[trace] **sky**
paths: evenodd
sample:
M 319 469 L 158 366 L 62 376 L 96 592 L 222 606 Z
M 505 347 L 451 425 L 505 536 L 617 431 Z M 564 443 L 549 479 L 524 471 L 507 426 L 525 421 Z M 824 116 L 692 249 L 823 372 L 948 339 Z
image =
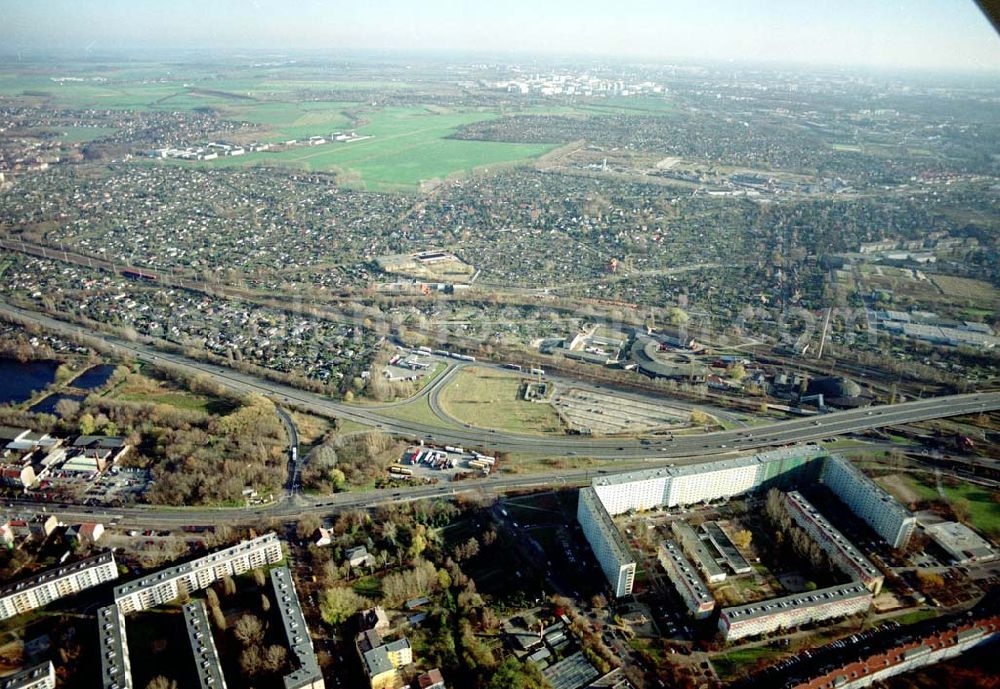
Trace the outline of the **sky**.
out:
M 233 0 L 0 0 L 0 50 L 33 56 L 54 52 L 109 53 L 141 50 L 318 50 L 339 53 L 354 51 L 445 51 L 512 56 L 552 55 L 674 60 L 744 61 L 951 70 L 1000 70 L 1000 38 L 972 0 L 586 0 Z

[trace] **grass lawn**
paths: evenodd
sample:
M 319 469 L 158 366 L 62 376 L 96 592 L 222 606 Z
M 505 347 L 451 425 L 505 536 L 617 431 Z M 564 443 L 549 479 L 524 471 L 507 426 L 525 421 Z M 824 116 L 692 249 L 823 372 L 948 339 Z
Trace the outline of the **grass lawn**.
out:
M 77 143 L 88 142 L 93 140 L 111 134 L 117 130 L 113 127 L 88 127 L 64 126 L 45 130 L 54 132 L 61 141 L 68 143 Z
M 407 421 L 412 421 L 424 424 L 433 425 L 446 428 L 456 426 L 447 423 L 438 418 L 432 411 L 426 398 L 420 398 L 407 404 L 398 406 L 390 407 L 380 410 L 381 413 L 394 418 Z
M 181 409 L 211 414 L 225 414 L 236 409 L 238 405 L 232 402 L 186 391 L 168 389 L 159 382 L 142 375 L 131 375 L 128 379 L 107 393 L 109 398 L 125 401 L 168 405 Z
M 992 493 L 989 489 L 960 480 L 957 486 L 951 487 L 942 482 L 942 486 L 946 499 L 950 502 L 960 499 L 968 500 L 971 526 L 991 535 L 1000 534 L 1000 504 L 995 503 L 992 498 Z M 939 498 L 932 475 L 928 474 L 921 478 L 901 473 L 886 477 L 875 479 L 901 501 L 906 502 L 915 495 L 921 500 L 935 500 Z
M 338 435 L 345 435 L 358 432 L 365 432 L 377 430 L 374 427 L 359 423 L 352 420 L 341 418 L 337 420 L 337 431 Z
M 770 663 L 775 661 L 785 653 L 781 651 L 764 647 L 752 647 L 733 651 L 724 654 L 712 657 L 711 661 L 723 682 L 740 674 L 746 673 L 758 662 L 763 659 Z
M 126 392 L 113 395 L 114 398 L 124 401 L 130 401 L 157 404 L 165 404 L 180 409 L 198 411 L 210 414 L 221 415 L 234 411 L 238 405 L 225 401 L 185 392 L 162 391 L 153 393 L 139 392 Z
M 370 598 L 376 598 L 381 595 L 381 585 L 380 581 L 377 577 L 369 575 L 360 578 L 351 584 L 354 591 L 360 595 Z
M 563 433 L 560 420 L 554 409 L 548 404 L 525 402 L 519 396 L 521 377 L 475 367 L 461 370 L 440 394 L 441 405 L 447 413 L 459 420 L 476 426 L 516 432 Z
M 902 625 L 914 624 L 931 618 L 937 617 L 939 613 L 932 610 L 917 610 L 897 617 L 891 617 L 892 620 Z

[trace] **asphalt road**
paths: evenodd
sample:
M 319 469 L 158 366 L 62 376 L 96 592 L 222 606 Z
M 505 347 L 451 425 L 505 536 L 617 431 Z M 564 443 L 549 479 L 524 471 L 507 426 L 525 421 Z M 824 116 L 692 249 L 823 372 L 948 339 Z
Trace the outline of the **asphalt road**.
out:
M 298 455 L 298 449 L 299 443 L 297 429 L 292 418 L 288 412 L 280 407 L 276 407 L 276 412 L 286 429 L 289 441 L 288 460 L 288 477 L 286 485 L 286 491 L 293 493 L 299 489 L 300 483 L 300 475 L 302 462 Z
M 176 529 L 185 525 L 260 524 L 272 519 L 288 521 L 309 513 L 326 514 L 345 510 L 373 508 L 379 504 L 451 496 L 465 492 L 493 494 L 543 488 L 561 488 L 587 485 L 593 477 L 609 471 L 590 469 L 575 469 L 541 475 L 495 475 L 488 478 L 423 486 L 383 489 L 354 493 L 342 493 L 310 499 L 302 495 L 263 506 L 232 508 L 171 507 L 139 505 L 119 508 L 93 507 L 71 504 L 63 505 L 25 500 L 11 500 L 4 504 L 3 514 L 10 516 L 20 514 L 26 515 L 45 511 L 67 522 L 96 520 L 106 523 L 115 522 L 122 528 L 163 528 Z M 641 468 L 648 463 L 630 463 L 629 468 Z
M 583 436 L 535 436 L 472 428 L 451 428 L 392 418 L 376 407 L 345 404 L 319 395 L 171 353 L 165 353 L 141 343 L 130 342 L 5 304 L 0 304 L 0 310 L 34 322 L 45 328 L 65 334 L 98 337 L 141 361 L 171 364 L 192 374 L 204 373 L 236 392 L 265 394 L 278 403 L 322 416 L 348 419 L 398 435 L 440 444 L 468 446 L 485 446 L 487 450 L 556 457 L 578 456 L 606 459 L 676 458 L 702 456 L 803 442 L 871 429 L 957 415 L 1000 409 L 1000 391 L 924 399 L 900 404 L 834 412 L 819 416 L 778 422 L 754 427 L 689 436 L 676 436 L 674 440 L 622 438 L 594 438 Z M 450 374 L 449 370 L 427 387 L 435 390 Z

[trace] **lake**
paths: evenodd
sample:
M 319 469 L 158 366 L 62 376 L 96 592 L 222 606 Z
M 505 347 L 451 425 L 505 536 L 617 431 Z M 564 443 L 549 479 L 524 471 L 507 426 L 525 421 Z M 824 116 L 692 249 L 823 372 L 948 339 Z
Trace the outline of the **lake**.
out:
M 55 380 L 55 374 L 60 362 L 43 360 L 22 363 L 12 359 L 0 359 L 0 404 L 23 402 L 30 398 L 33 392 L 42 390 Z
M 87 391 L 95 390 L 101 387 L 106 383 L 113 373 L 116 367 L 109 364 L 100 364 L 92 367 L 81 374 L 69 384 L 70 386 L 76 388 Z
M 56 406 L 61 399 L 68 399 L 81 402 L 85 399 L 85 395 L 79 394 L 54 394 L 47 396 L 31 407 L 29 411 L 36 413 L 55 414 Z

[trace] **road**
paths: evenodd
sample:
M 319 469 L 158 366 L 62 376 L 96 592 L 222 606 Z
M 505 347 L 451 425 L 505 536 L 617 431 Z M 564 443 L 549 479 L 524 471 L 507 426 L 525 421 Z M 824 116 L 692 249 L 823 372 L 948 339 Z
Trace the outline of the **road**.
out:
M 257 524 L 273 519 L 291 520 L 310 513 L 324 514 L 351 509 L 368 509 L 382 503 L 449 497 L 464 492 L 495 494 L 543 488 L 561 488 L 587 485 L 594 477 L 609 471 L 592 469 L 571 469 L 555 473 L 505 476 L 497 475 L 487 478 L 425 486 L 379 489 L 356 493 L 351 492 L 311 498 L 299 494 L 292 499 L 260 506 L 232 508 L 170 507 L 142 505 L 116 508 L 106 507 L 90 507 L 72 504 L 61 505 L 27 500 L 10 500 L 4 505 L 3 514 L 7 515 L 39 513 L 43 510 L 67 522 L 88 521 L 117 522 L 121 528 L 155 528 L 176 529 L 184 525 Z M 655 463 L 633 463 L 628 468 L 657 465 Z
M 487 450 L 555 457 L 579 456 L 600 459 L 682 458 L 712 455 L 802 442 L 889 426 L 1000 409 L 1000 392 L 988 392 L 923 399 L 900 404 L 833 412 L 816 417 L 788 420 L 754 427 L 688 436 L 676 436 L 674 440 L 626 438 L 595 438 L 584 436 L 535 436 L 474 428 L 447 428 L 419 422 L 392 418 L 376 407 L 347 404 L 319 395 L 171 353 L 166 353 L 142 343 L 128 341 L 5 304 L 0 303 L 0 310 L 61 334 L 100 337 L 113 347 L 141 361 L 170 364 L 190 374 L 204 373 L 235 392 L 264 394 L 280 404 L 325 417 L 347 419 L 394 434 L 435 443 L 476 447 L 485 446 Z M 429 393 L 443 383 L 453 371 L 449 371 L 427 386 Z
M 288 477 L 286 485 L 286 493 L 293 494 L 299 490 L 301 482 L 300 479 L 301 463 L 298 453 L 299 442 L 297 429 L 292 418 L 288 412 L 279 406 L 275 408 L 279 417 L 286 429 L 289 441 L 288 460 Z

